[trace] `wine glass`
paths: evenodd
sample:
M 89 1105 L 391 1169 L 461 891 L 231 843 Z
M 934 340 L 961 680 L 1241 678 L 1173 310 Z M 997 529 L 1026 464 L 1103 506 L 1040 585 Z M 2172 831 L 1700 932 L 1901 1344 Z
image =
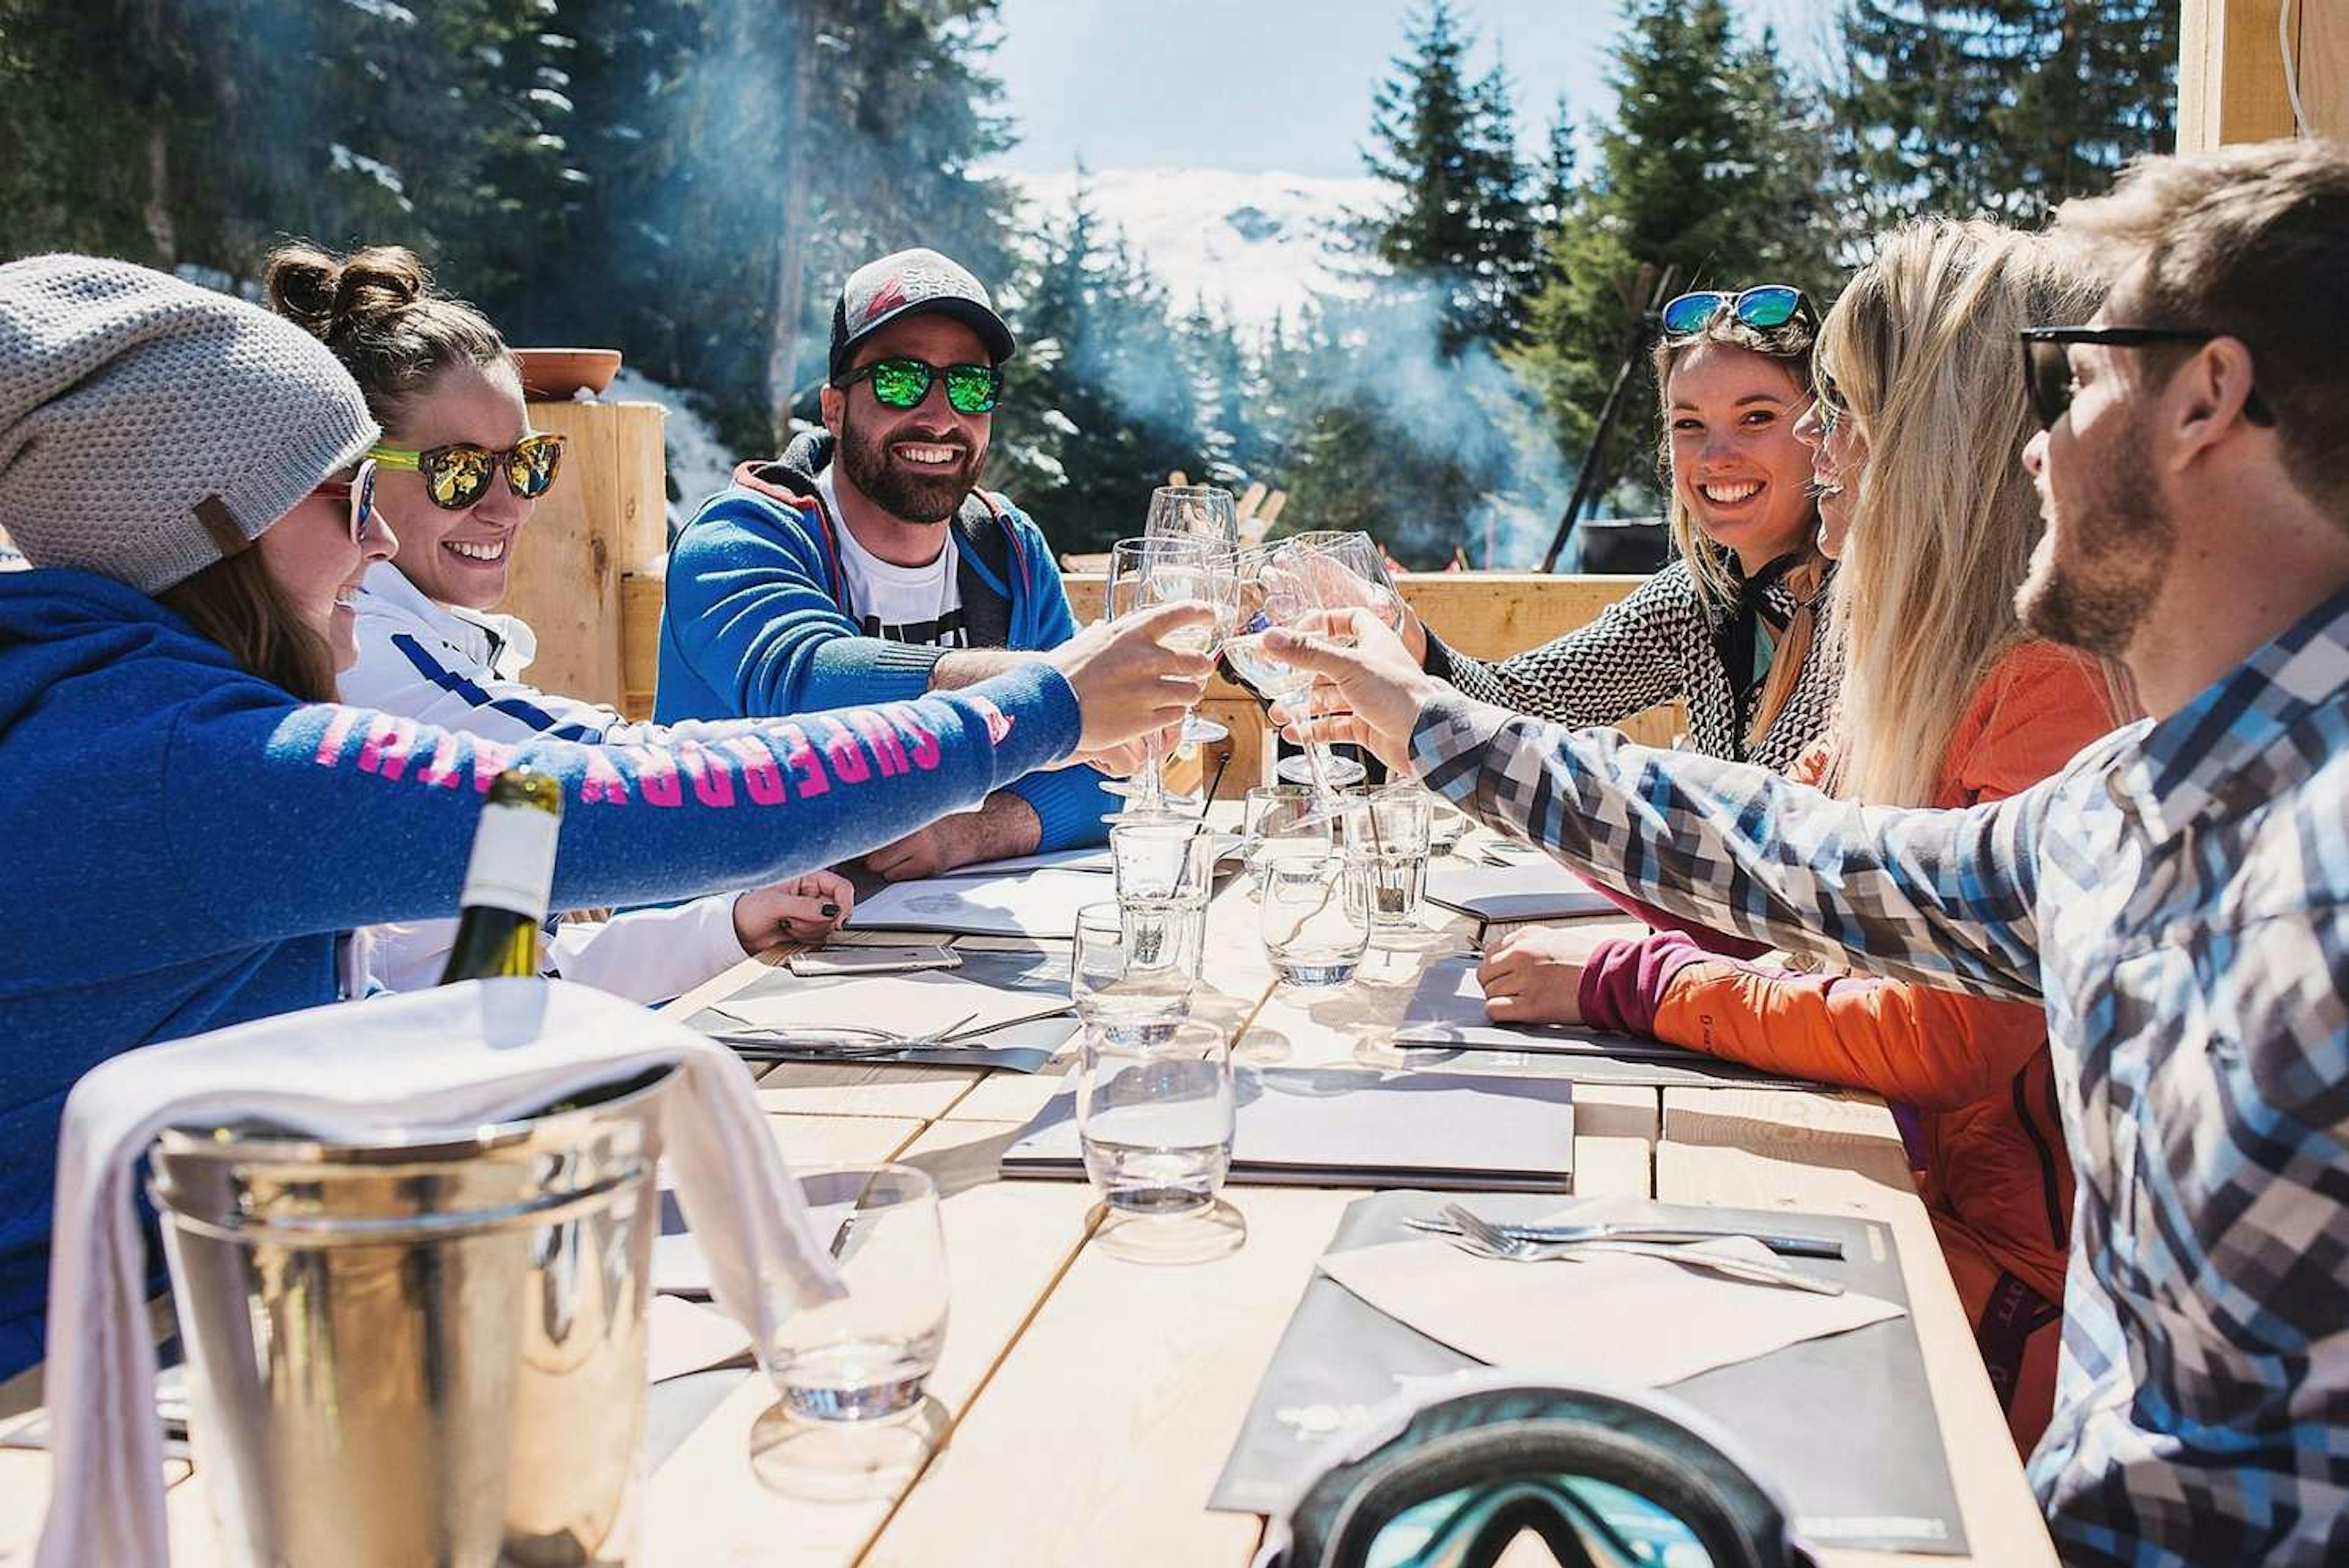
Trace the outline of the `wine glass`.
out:
M 1206 542 L 1218 565 L 1226 564 L 1238 552 L 1236 500 L 1228 491 L 1213 486 L 1167 485 L 1154 490 L 1144 528 L 1144 537 L 1195 538 Z M 1186 718 L 1182 739 L 1187 743 L 1206 743 L 1228 737 L 1228 728 L 1195 713 Z M 1229 597 L 1218 595 L 1218 642 L 1230 635 Z
M 1224 643 L 1221 653 L 1245 682 L 1269 702 L 1296 705 L 1312 687 L 1312 676 L 1268 655 L 1263 646 L 1264 635 L 1275 627 L 1294 626 L 1313 611 L 1324 607 L 1317 591 L 1317 571 L 1309 557 L 1285 542 L 1242 550 L 1236 558 L 1237 622 L 1233 636 Z M 1327 747 L 1317 742 L 1305 745 L 1302 773 L 1292 778 L 1285 763 L 1280 774 L 1291 782 L 1311 784 L 1321 798 L 1323 813 L 1334 815 L 1334 794 L 1341 784 L 1359 781 L 1365 774 L 1354 763 L 1350 779 L 1331 765 L 1345 760 L 1330 757 Z
M 1283 543 L 1310 550 L 1317 564 L 1315 579 L 1325 608 L 1361 607 L 1371 610 L 1388 628 L 1400 633 L 1407 610 L 1386 566 L 1385 554 L 1367 532 L 1322 530 L 1292 535 Z
M 1186 536 L 1120 540 L 1112 549 L 1105 597 L 1107 615 L 1113 620 L 1167 604 L 1194 601 L 1214 602 L 1220 585 L 1206 543 Z M 1124 790 L 1131 812 L 1163 815 L 1169 809 L 1157 737 L 1144 737 L 1144 763 L 1135 780 Z M 1164 645 L 1174 651 L 1206 653 L 1215 649 L 1218 634 L 1215 622 L 1183 628 L 1168 637 Z

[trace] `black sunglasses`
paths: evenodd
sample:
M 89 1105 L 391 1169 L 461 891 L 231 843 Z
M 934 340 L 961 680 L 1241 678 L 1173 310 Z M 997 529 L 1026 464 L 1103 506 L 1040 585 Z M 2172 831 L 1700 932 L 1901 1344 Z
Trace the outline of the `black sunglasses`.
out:
M 874 361 L 851 373 L 837 384 L 844 389 L 870 379 L 874 397 L 882 406 L 902 411 L 918 407 L 927 396 L 935 379 L 944 379 L 947 404 L 957 413 L 974 415 L 990 412 L 998 406 L 1004 387 L 1001 372 L 990 365 L 963 364 L 937 367 L 912 358 L 889 358 Z
M 2192 328 L 2111 326 L 2031 327 L 2019 332 L 2026 391 L 2034 416 L 2043 429 L 2051 429 L 2069 411 L 2075 385 L 2067 356 L 2070 344 L 2094 344 L 2115 348 L 2137 348 L 2169 343 L 2205 343 L 2224 334 Z M 2273 417 L 2254 389 L 2244 401 L 2244 416 L 2258 425 L 2271 425 Z

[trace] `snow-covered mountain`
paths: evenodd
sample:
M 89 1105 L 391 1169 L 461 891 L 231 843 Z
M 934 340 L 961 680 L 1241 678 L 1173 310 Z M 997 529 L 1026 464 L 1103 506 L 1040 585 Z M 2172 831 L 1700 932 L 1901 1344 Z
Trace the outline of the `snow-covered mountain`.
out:
M 1126 169 L 1063 174 L 1008 176 L 1030 203 L 1030 222 L 1063 215 L 1081 182 L 1105 228 L 1119 230 L 1169 290 L 1177 309 L 1187 309 L 1195 296 L 1221 305 L 1237 322 L 1254 328 L 1268 326 L 1278 316 L 1299 312 L 1312 293 L 1351 294 L 1361 286 L 1346 275 L 1351 262 L 1334 263 L 1326 244 L 1332 230 L 1352 214 L 1375 211 L 1387 198 L 1384 182 L 1367 178 L 1315 177 L 1199 169 Z

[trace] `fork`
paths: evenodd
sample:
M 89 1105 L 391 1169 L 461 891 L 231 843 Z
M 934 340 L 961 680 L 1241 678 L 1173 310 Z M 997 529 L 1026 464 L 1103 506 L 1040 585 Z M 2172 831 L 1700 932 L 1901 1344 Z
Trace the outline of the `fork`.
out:
M 1642 1224 L 1620 1221 L 1543 1226 L 1487 1221 L 1495 1231 L 1513 1240 L 1539 1245 L 1586 1243 L 1607 1240 L 1663 1243 L 1691 1243 L 1727 1238 L 1750 1239 L 1782 1255 L 1840 1260 L 1845 1255 L 1842 1242 L 1831 1238 L 1762 1232 L 1738 1229 Z M 1404 1221 L 1410 1229 L 1435 1234 L 1458 1234 L 1458 1227 L 1447 1220 L 1413 1217 Z
M 909 1036 L 883 1029 L 859 1026 L 812 1026 L 798 1029 L 760 1025 L 714 1006 L 708 1011 L 740 1026 L 740 1030 L 711 1035 L 747 1058 L 786 1060 L 843 1060 L 894 1054 L 905 1051 L 953 1047 L 952 1036 L 979 1017 L 976 1011 L 941 1028 Z
M 1581 1256 L 1595 1251 L 1649 1257 L 1705 1270 L 1744 1281 L 1777 1285 L 1830 1296 L 1845 1293 L 1841 1284 L 1774 1263 L 1675 1247 L 1622 1241 L 1534 1243 L 1508 1235 L 1457 1203 L 1444 1205 L 1444 1215 L 1461 1229 L 1455 1242 L 1480 1255 L 1506 1261 L 1533 1262 Z

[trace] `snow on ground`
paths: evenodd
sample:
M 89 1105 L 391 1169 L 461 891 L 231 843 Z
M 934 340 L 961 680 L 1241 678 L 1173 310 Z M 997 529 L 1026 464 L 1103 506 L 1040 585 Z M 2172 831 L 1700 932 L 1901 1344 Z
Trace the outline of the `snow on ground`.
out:
M 704 419 L 691 406 L 685 394 L 656 381 L 636 370 L 623 367 L 603 396 L 604 400 L 653 402 L 665 408 L 664 438 L 667 472 L 680 499 L 668 504 L 670 533 L 705 499 L 728 485 L 736 460 L 718 440 Z
M 1206 169 L 1125 169 L 1057 175 L 1008 175 L 1027 201 L 1030 230 L 1045 218 L 1060 223 L 1080 185 L 1106 230 L 1120 231 L 1164 285 L 1178 312 L 1201 296 L 1221 305 L 1244 327 L 1261 329 L 1284 314 L 1294 317 L 1314 293 L 1356 294 L 1362 288 L 1328 248 L 1331 233 L 1351 214 L 1373 212 L 1387 200 L 1388 186 L 1377 180 L 1241 172 Z

